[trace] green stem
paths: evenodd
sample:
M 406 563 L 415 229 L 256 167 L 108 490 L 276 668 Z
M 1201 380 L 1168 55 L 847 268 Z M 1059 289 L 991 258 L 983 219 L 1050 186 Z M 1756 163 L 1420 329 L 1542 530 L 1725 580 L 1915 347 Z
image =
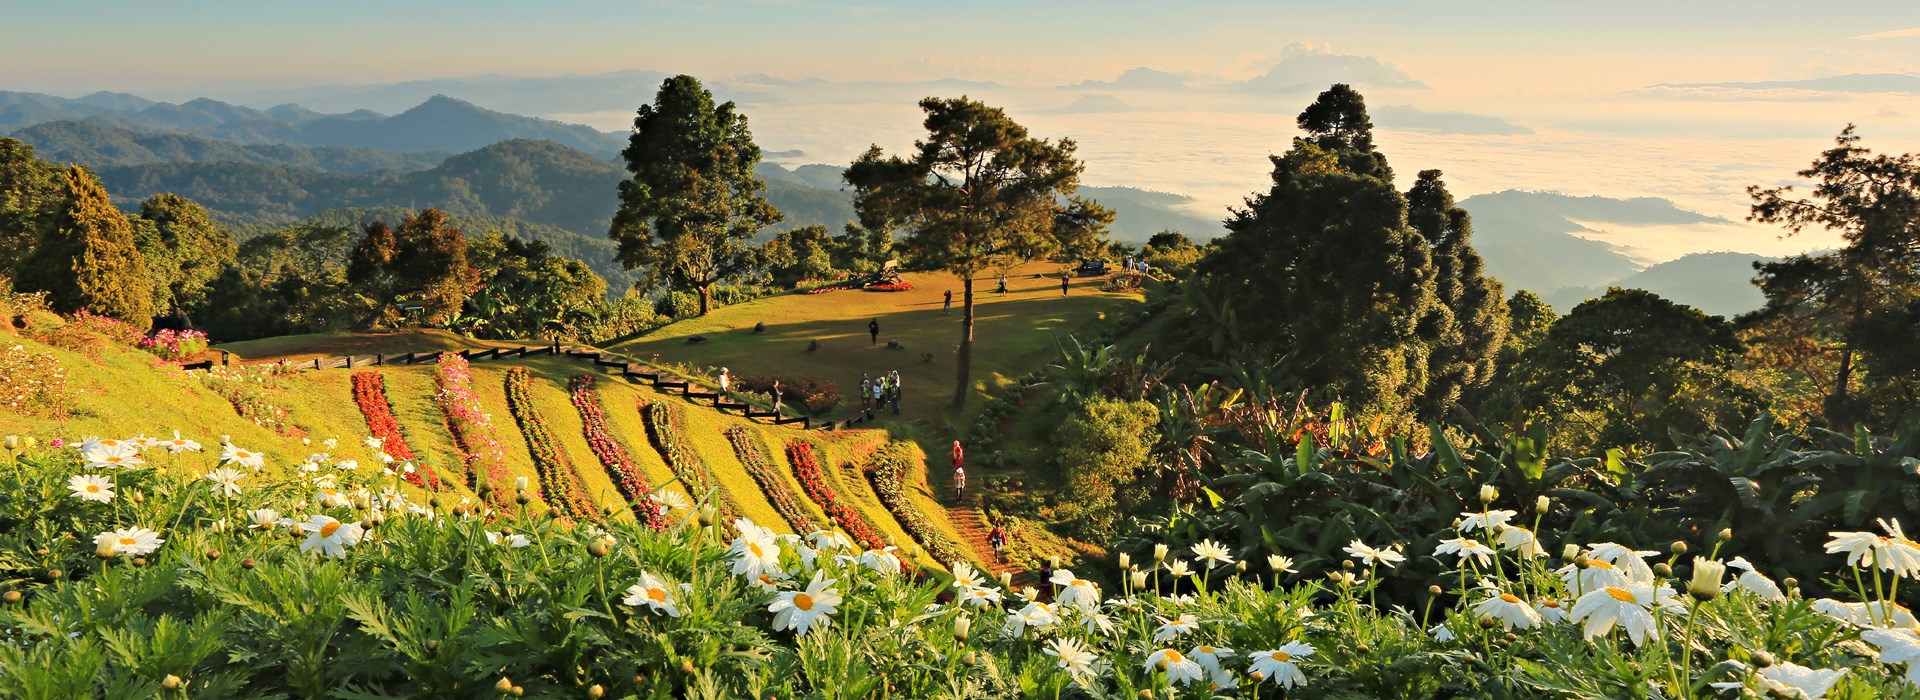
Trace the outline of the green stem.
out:
M 1692 678 L 1691 658 L 1693 651 L 1693 642 L 1698 608 L 1701 604 L 1697 601 L 1690 606 L 1689 611 L 1683 653 L 1682 667 L 1686 672 L 1688 680 Z M 1687 686 L 1680 684 L 1680 679 L 1676 677 L 1674 691 L 1676 695 L 1684 693 Z

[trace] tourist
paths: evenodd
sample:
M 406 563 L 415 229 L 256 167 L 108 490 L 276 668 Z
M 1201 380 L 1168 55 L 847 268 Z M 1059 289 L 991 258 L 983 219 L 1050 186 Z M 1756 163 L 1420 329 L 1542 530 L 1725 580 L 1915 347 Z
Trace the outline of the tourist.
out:
M 1006 534 L 1004 529 L 1001 525 L 996 524 L 991 531 L 988 538 L 989 543 L 995 554 L 996 563 L 1002 563 L 1005 561 L 1003 552 L 1006 542 Z
M 870 321 L 868 328 L 872 345 L 877 345 L 877 338 L 880 331 L 880 327 L 876 317 Z
M 966 483 L 966 475 L 962 467 L 956 466 L 954 470 L 954 485 L 956 498 L 956 502 L 964 502 L 964 490 Z
M 860 385 L 859 396 L 862 401 L 862 409 L 863 411 L 871 408 L 871 395 L 872 381 L 869 375 L 864 373 Z
M 877 410 L 883 408 L 887 391 L 888 378 L 882 374 L 876 381 L 872 389 L 872 408 Z
M 900 408 L 901 388 L 900 375 L 898 371 L 894 370 L 889 375 L 889 397 L 894 415 L 900 415 Z
M 718 386 L 721 397 L 728 395 L 730 388 L 730 377 L 728 368 L 722 367 L 719 372 L 718 379 Z
M 777 422 L 782 409 L 782 399 L 783 393 L 780 381 L 775 379 L 772 385 L 772 398 L 773 400 L 772 411 Z
M 1000 294 L 1005 294 L 1009 292 L 1007 280 L 1006 276 L 1003 274 L 999 276 L 997 289 L 995 291 Z
M 1072 274 L 1063 272 L 1061 276 L 1061 284 L 1062 296 L 1064 297 L 1068 295 L 1068 289 Z
M 943 315 L 950 315 L 952 307 L 953 294 L 951 289 L 947 289 L 944 294 L 943 307 Z

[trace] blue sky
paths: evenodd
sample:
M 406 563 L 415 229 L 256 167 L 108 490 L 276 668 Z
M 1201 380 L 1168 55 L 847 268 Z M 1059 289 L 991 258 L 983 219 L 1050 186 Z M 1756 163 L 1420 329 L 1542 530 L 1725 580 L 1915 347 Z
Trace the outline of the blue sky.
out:
M 765 150 L 801 152 L 792 162 L 844 163 L 869 144 L 905 148 L 918 128 L 914 100 L 936 90 L 911 82 L 950 78 L 997 83 L 964 90 L 1005 108 L 1039 134 L 1079 139 L 1090 184 L 1139 186 L 1193 195 L 1195 212 L 1216 215 L 1265 182 L 1266 155 L 1285 150 L 1294 132 L 1292 116 L 1328 81 L 1355 82 L 1375 108 L 1380 142 L 1403 174 L 1437 166 L 1460 196 L 1516 188 L 1614 196 L 1658 196 L 1715 216 L 1742 219 L 1747 184 L 1782 182 L 1812 159 L 1846 123 L 1858 123 L 1871 149 L 1920 152 L 1920 86 L 1910 83 L 1843 91 L 1792 85 L 1755 89 L 1721 83 L 1811 79 L 1853 73 L 1920 75 L 1920 2 L 1164 2 L 824 2 L 797 0 L 682 2 L 261 2 L 0 2 L 10 30 L 0 49 L 0 88 L 74 96 L 105 88 L 176 101 L 203 95 L 264 107 L 278 100 L 319 100 L 308 88 L 482 75 L 550 76 L 632 70 L 693 73 L 741 104 Z M 1781 253 L 1831 243 L 1815 235 L 1786 241 L 1761 227 L 1725 225 L 1679 231 L 1609 229 L 1614 240 L 1652 262 L 1696 249 Z M 484 106 L 621 130 L 648 93 L 608 94 L 602 102 L 550 106 L 533 97 L 501 105 L 445 88 Z M 1156 90 L 1060 87 L 1105 80 L 1138 66 L 1176 74 L 1178 85 Z M 404 110 L 405 103 L 359 104 L 336 90 L 330 109 Z M 1302 89 L 1265 90 L 1248 81 L 1271 71 Z

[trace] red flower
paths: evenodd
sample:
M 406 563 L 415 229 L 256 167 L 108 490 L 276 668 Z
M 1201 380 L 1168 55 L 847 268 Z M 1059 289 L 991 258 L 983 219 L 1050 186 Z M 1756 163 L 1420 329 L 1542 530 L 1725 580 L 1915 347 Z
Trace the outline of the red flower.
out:
M 833 522 L 847 532 L 861 546 L 870 549 L 882 548 L 887 545 L 873 524 L 856 510 L 840 502 L 828 484 L 815 457 L 812 443 L 804 440 L 795 440 L 788 445 L 788 453 L 795 475 L 808 495 L 818 504 Z
M 525 367 L 513 367 L 506 372 L 504 384 L 509 407 L 522 431 L 541 482 L 542 497 L 553 507 L 576 518 L 600 520 L 600 513 L 587 496 L 587 489 L 571 462 L 559 448 L 549 428 L 531 400 L 531 375 Z
M 390 402 L 385 390 L 383 376 L 376 372 L 362 371 L 351 376 L 354 399 L 362 414 L 371 435 L 382 440 L 382 450 L 388 455 L 399 461 L 411 461 L 418 458 L 407 442 L 400 425 L 392 412 Z M 441 487 L 439 480 L 429 469 L 419 468 L 414 471 L 403 473 L 403 478 L 417 486 L 437 492 Z
M 656 530 L 663 529 L 669 524 L 661 512 L 647 500 L 651 490 L 640 468 L 630 458 L 627 450 L 607 427 L 605 414 L 597 395 L 592 389 L 593 375 L 580 375 L 569 381 L 570 398 L 582 420 L 584 434 L 591 448 L 611 475 L 616 486 L 628 501 L 637 519 Z

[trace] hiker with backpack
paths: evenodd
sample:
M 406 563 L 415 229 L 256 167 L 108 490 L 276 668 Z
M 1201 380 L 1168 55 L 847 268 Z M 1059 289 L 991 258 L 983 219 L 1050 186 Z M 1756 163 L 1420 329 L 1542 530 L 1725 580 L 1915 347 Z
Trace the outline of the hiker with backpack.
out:
M 1004 529 L 1001 525 L 996 524 L 991 531 L 988 537 L 989 544 L 994 552 L 996 563 L 1002 563 L 1005 561 L 1003 552 L 1006 542 L 1006 533 Z

